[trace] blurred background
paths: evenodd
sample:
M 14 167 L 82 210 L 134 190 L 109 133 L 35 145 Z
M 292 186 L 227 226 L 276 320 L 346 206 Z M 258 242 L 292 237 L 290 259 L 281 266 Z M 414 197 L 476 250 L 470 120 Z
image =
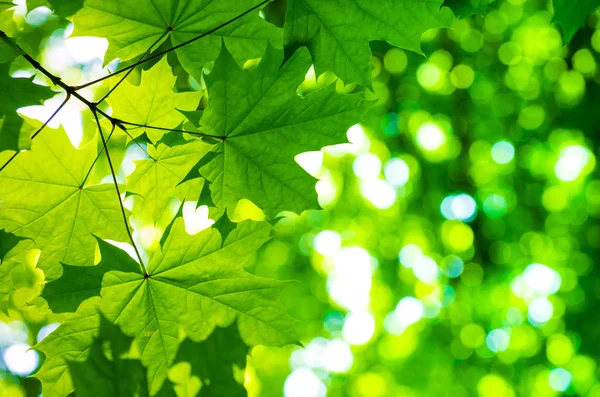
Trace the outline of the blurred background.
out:
M 566 47 L 545 0 L 497 0 L 488 14 L 455 21 L 453 28 L 430 31 L 423 36 L 423 56 L 373 42 L 374 88 L 364 94 L 377 103 L 364 121 L 348 130 L 349 143 L 302 155 L 296 161 L 319 180 L 316 187 L 323 210 L 284 215 L 275 225 L 275 237 L 259 253 L 248 270 L 258 275 L 299 281 L 285 291 L 283 300 L 291 315 L 300 321 L 297 329 L 303 347 L 254 347 L 240 378 L 251 396 L 320 397 L 450 396 L 454 397 L 569 396 L 600 397 L 600 311 L 600 271 L 597 264 L 600 245 L 600 179 L 595 161 L 599 153 L 600 69 L 600 13 L 594 14 Z M 39 396 L 39 381 L 29 377 L 44 359 L 29 348 L 55 329 L 61 319 L 30 303 L 38 295 L 43 277 L 35 268 L 36 253 L 34 249 L 10 268 L 12 285 L 1 285 L 0 344 L 0 396 Z M 73 27 L 44 6 L 30 10 L 21 2 L 0 13 L 2 29 L 21 29 L 27 49 L 70 85 L 93 79 L 117 68 L 118 60 L 103 67 L 106 39 L 69 37 Z M 94 133 L 93 121 L 77 102 L 71 102 L 50 127 L 64 127 L 74 145 L 84 144 Z M 145 153 L 134 145 L 125 146 L 125 136 L 112 139 L 111 155 L 121 160 L 120 178 L 124 181 Z M 155 249 L 166 224 L 146 225 L 143 219 L 132 219 L 136 238 L 147 254 Z M 23 108 L 20 112 L 34 127 L 49 116 L 65 97 L 58 95 L 41 106 Z M 212 224 L 208 207 L 184 206 L 187 230 L 200 230 Z M 355 91 L 326 73 L 317 80 L 311 72 L 298 92 L 307 93 L 328 84 L 337 84 L 340 91 Z M 260 210 L 244 200 L 229 214 L 234 220 L 262 218 Z M 169 57 L 180 90 L 203 88 Z M 17 61 L 11 70 L 14 77 L 31 77 L 35 72 Z M 100 160 L 94 177 L 99 183 L 110 174 Z M 277 4 L 264 16 L 280 24 Z M 109 86 L 99 86 L 85 93 L 100 98 Z M 180 396 L 196 395 L 200 386 L 179 390 Z M 129 197 L 126 205 L 135 209 L 136 197 Z M 35 82 L 48 85 L 44 78 L 36 75 Z M 140 74 L 133 73 L 129 80 L 139 82 Z

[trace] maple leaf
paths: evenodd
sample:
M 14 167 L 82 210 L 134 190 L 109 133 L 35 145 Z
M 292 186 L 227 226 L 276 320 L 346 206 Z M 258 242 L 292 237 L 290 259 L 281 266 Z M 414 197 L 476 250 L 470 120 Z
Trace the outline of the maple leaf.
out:
M 127 234 L 114 184 L 88 185 L 86 182 L 88 173 L 93 165 L 97 152 L 97 144 L 95 139 L 79 150 L 74 148 L 63 130 L 54 130 L 46 129 L 34 140 L 31 151 L 21 153 L 0 174 L 0 227 L 11 233 L 34 240 L 36 247 L 41 250 L 38 266 L 49 280 L 57 278 L 61 272 L 60 262 L 81 266 L 93 265 L 96 242 L 91 233 L 101 237 L 118 241 L 127 241 Z
M 244 386 L 236 381 L 234 375 L 234 368 L 243 369 L 246 365 L 246 359 L 249 349 L 244 343 L 239 334 L 236 323 L 224 328 L 217 327 L 205 341 L 197 342 L 187 339 L 181 343 L 175 363 L 186 362 L 191 365 L 191 374 L 199 378 L 203 384 L 197 397 L 225 396 L 232 397 L 238 397 L 248 396 Z
M 110 95 L 108 102 L 115 110 L 114 117 L 133 123 L 143 125 L 151 125 L 158 128 L 171 129 L 175 128 L 187 119 L 179 110 L 191 111 L 196 109 L 202 96 L 202 92 L 173 93 L 173 87 L 177 78 L 172 73 L 166 57 L 164 57 L 148 71 L 143 71 L 140 85 L 136 86 L 126 81 Z M 166 132 L 158 129 L 148 129 L 142 127 L 128 129 L 134 138 L 145 132 L 150 140 L 155 144 Z
M 182 66 L 200 82 L 202 67 L 205 63 L 216 59 L 221 49 L 223 43 L 240 63 L 247 60 L 260 57 L 268 44 L 281 45 L 281 30 L 268 23 L 258 15 L 258 8 L 267 2 L 258 0 L 223 0 L 219 1 L 205 0 L 191 2 L 187 1 L 170 0 L 158 2 L 147 0 L 86 0 L 83 7 L 73 18 L 75 28 L 74 35 L 108 37 L 109 47 L 106 56 L 107 61 L 116 58 L 127 60 L 143 53 L 154 43 L 158 44 L 165 40 L 167 32 L 173 45 L 177 46 L 203 34 L 208 34 L 202 40 L 191 43 L 176 51 Z M 255 12 L 250 13 L 218 30 L 213 30 L 253 8 Z
M 36 345 L 35 349 L 43 353 L 47 357 L 34 376 L 42 382 L 42 393 L 44 397 L 64 397 L 73 391 L 73 384 L 71 376 L 68 370 L 68 362 L 86 360 L 94 338 L 98 335 L 98 331 L 100 324 L 100 317 L 97 306 L 101 298 L 95 297 L 84 302 L 78 309 L 76 313 L 65 321 L 53 332 Z
M 448 8 L 441 8 L 443 0 L 382 0 L 378 1 L 366 0 L 289 0 L 286 16 L 284 42 L 287 47 L 307 46 L 313 58 L 315 69 L 318 75 L 328 71 L 332 72 L 347 84 L 358 83 L 367 86 L 371 86 L 371 51 L 368 43 L 377 40 L 386 41 L 392 45 L 421 53 L 420 46 L 421 35 L 428 29 L 449 27 L 453 19 L 452 14 Z
M 74 387 L 77 391 L 77 395 L 83 397 L 109 396 L 130 397 L 141 397 L 149 395 L 145 369 L 139 360 L 126 357 L 133 339 L 123 334 L 119 328 L 111 323 L 101 315 L 98 335 L 93 341 L 89 349 L 89 353 L 85 361 L 67 361 Z M 107 357 L 105 349 L 108 343 L 110 357 Z M 94 387 L 90 387 L 93 383 Z
M 299 213 L 306 209 L 318 207 L 314 178 L 307 173 L 294 161 L 294 157 L 303 152 L 319 150 L 323 147 L 344 142 L 348 128 L 360 120 L 368 105 L 360 94 L 346 95 L 336 93 L 334 84 L 301 98 L 296 92 L 311 64 L 310 56 L 305 49 L 297 51 L 280 69 L 283 57 L 282 51 L 269 48 L 258 66 L 252 71 L 246 72 L 239 68 L 227 51 L 223 51 L 216 63 L 213 72 L 205 77 L 209 95 L 209 106 L 204 112 L 201 122 L 201 130 L 211 136 L 222 137 L 214 158 L 200 169 L 201 174 L 211 182 L 212 200 L 219 208 L 235 204 L 239 199 L 246 198 L 264 210 L 267 215 L 273 216 L 285 210 Z
M 278 296 L 287 283 L 253 276 L 243 270 L 244 264 L 270 236 L 270 224 L 247 221 L 240 223 L 222 243 L 220 234 L 212 228 L 193 236 L 187 235 L 182 218 L 176 218 L 169 228 L 169 234 L 160 250 L 155 253 L 144 272 L 132 258 L 112 245 L 99 241 L 102 260 L 98 265 L 90 268 L 65 266 L 63 277 L 47 285 L 43 293 L 51 308 L 56 312 L 72 309 L 79 303 L 97 295 L 102 295 L 101 310 L 111 322 L 120 326 L 125 334 L 134 337 L 141 350 L 141 361 L 147 368 L 151 393 L 156 393 L 160 388 L 177 353 L 180 330 L 184 331 L 190 339 L 197 341 L 207 338 L 216 326 L 227 326 L 237 318 L 241 336 L 247 345 L 263 344 L 282 345 L 294 342 L 293 321 L 287 315 L 285 309 L 278 301 Z

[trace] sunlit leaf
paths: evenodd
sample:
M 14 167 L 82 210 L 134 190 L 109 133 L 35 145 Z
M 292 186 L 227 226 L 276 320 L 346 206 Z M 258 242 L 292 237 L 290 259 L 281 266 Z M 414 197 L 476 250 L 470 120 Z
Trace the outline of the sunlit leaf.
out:
M 199 80 L 201 76 L 202 67 L 205 63 L 216 59 L 223 43 L 239 62 L 260 57 L 268 44 L 277 45 L 281 40 L 281 30 L 263 20 L 259 15 L 257 10 L 215 32 L 210 31 L 261 4 L 261 0 L 223 0 L 219 1 L 205 0 L 190 2 L 171 0 L 156 2 L 149 0 L 85 0 L 83 9 L 74 16 L 75 35 L 108 37 L 109 46 L 106 61 L 119 57 L 125 61 L 145 52 L 153 43 L 162 41 L 169 37 L 173 45 L 179 45 L 203 34 L 207 36 L 177 51 L 181 64 Z
M 443 0 L 428 1 L 424 0 L 383 0 L 379 1 L 365 0 L 348 0 L 334 1 L 312 0 L 290 0 L 288 4 L 285 27 L 285 45 L 291 47 L 308 46 L 318 75 L 330 70 L 347 84 L 358 83 L 367 86 L 371 86 L 371 51 L 368 43 L 377 40 L 386 41 L 395 46 L 421 53 L 421 35 L 429 29 L 449 27 L 453 18 L 448 8 L 441 8 Z
M 95 140 L 80 149 L 74 148 L 63 130 L 54 130 L 46 129 L 34 140 L 32 150 L 18 155 L 0 174 L 0 227 L 19 236 L 33 239 L 37 247 L 42 251 L 38 266 L 45 274 L 48 279 L 57 278 L 61 272 L 61 262 L 82 266 L 93 264 L 96 242 L 92 234 L 99 237 L 122 241 L 127 241 L 127 234 L 117 195 L 113 184 L 90 185 L 86 182 L 86 178 L 94 162 L 97 152 L 97 145 Z
M 201 122 L 202 131 L 222 139 L 214 159 L 201 168 L 201 174 L 211 182 L 212 199 L 217 206 L 224 207 L 235 204 L 239 199 L 246 198 L 250 200 L 271 216 L 285 210 L 299 212 L 318 206 L 314 187 L 316 180 L 303 170 L 293 159 L 297 154 L 344 142 L 348 128 L 359 121 L 366 109 L 365 102 L 360 94 L 349 95 L 337 94 L 334 84 L 301 98 L 296 92 L 311 64 L 308 51 L 300 50 L 280 68 L 283 56 L 281 51 L 269 49 L 258 67 L 247 73 L 237 66 L 230 54 L 224 51 L 215 64 L 215 70 L 206 78 L 211 106 L 204 112 Z
M 76 302 L 98 294 L 102 296 L 101 310 L 111 322 L 120 326 L 124 333 L 134 337 L 140 348 L 142 362 L 147 368 L 151 394 L 159 390 L 176 355 L 179 344 L 179 333 L 182 329 L 192 340 L 202 340 L 208 337 L 216 326 L 227 326 L 237 318 L 241 335 L 245 343 L 281 345 L 294 342 L 293 322 L 287 315 L 284 308 L 278 301 L 278 296 L 287 283 L 253 276 L 243 270 L 244 263 L 269 237 L 271 227 L 267 224 L 248 221 L 242 223 L 222 242 L 219 233 L 212 228 L 193 236 L 187 235 L 182 218 L 177 218 L 161 250 L 152 257 L 144 274 L 139 265 L 119 249 L 101 242 L 102 261 L 93 268 L 65 266 L 64 276 L 48 286 L 50 295 L 46 297 L 53 308 L 73 308 Z

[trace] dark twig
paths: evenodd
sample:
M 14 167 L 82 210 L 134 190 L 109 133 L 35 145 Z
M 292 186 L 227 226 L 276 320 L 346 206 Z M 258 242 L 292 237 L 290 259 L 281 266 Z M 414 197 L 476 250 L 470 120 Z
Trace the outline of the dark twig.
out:
M 92 112 L 96 112 L 106 118 L 122 130 L 141 148 L 145 151 L 145 150 L 137 140 L 132 136 L 129 133 L 121 123 L 117 123 L 115 119 L 99 108 L 97 103 L 92 102 L 88 100 L 79 93 L 78 93 L 76 89 L 64 83 L 59 77 L 55 76 L 27 54 L 23 54 L 23 57 L 36 69 L 46 76 L 56 85 L 65 90 L 67 94 L 73 96 L 85 104 Z M 148 154 L 151 158 L 153 157 Z

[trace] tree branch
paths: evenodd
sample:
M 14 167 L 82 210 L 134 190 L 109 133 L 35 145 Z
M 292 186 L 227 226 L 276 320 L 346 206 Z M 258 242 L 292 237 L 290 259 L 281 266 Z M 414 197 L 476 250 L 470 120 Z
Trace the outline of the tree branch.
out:
M 122 130 L 140 147 L 145 151 L 136 139 L 132 137 L 123 125 L 114 121 L 116 120 L 105 112 L 98 108 L 98 104 L 90 101 L 77 92 L 75 88 L 66 84 L 58 77 L 51 73 L 29 55 L 23 52 L 23 57 L 37 70 L 44 74 L 46 76 L 56 85 L 63 89 L 67 94 L 76 98 L 85 104 L 92 112 L 96 112 L 106 118 Z M 153 160 L 154 158 L 146 152 Z

